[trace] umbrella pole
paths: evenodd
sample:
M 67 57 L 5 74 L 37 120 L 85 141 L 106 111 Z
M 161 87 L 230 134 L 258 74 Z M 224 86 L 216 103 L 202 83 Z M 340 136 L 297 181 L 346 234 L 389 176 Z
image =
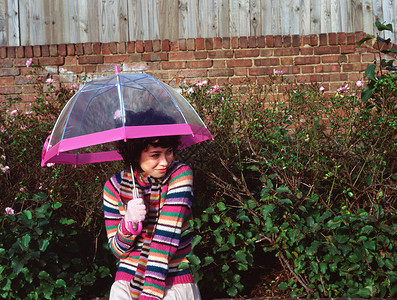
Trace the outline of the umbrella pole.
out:
M 131 233 L 135 235 L 139 235 L 141 232 L 143 227 L 142 222 L 139 222 L 138 225 L 138 229 L 136 230 L 134 230 L 132 223 L 133 222 L 128 222 L 128 229 Z M 131 174 L 133 186 L 132 192 L 133 196 L 133 199 L 137 199 L 138 197 L 135 181 L 133 169 L 131 164 L 130 166 Z

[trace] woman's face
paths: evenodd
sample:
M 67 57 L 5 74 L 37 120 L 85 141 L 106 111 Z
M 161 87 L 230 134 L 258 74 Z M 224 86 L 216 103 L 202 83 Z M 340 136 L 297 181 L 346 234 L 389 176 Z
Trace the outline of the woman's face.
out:
M 139 164 L 142 170 L 147 173 L 151 176 L 155 178 L 162 178 L 165 174 L 168 168 L 172 162 L 174 154 L 172 147 L 168 148 L 156 147 L 149 145 L 147 149 L 143 150 L 140 157 Z

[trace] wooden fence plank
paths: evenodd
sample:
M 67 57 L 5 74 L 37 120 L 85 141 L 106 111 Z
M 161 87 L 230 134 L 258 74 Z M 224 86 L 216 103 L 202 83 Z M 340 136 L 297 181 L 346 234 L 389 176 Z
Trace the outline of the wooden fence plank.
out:
M 397 23 L 397 0 L 281 0 L 277 1 L 263 0 L 100 0 L 0 0 L 0 45 L 18 46 L 23 45 L 123 41 L 166 39 L 175 40 L 181 38 L 250 36 L 269 35 L 308 34 L 315 33 L 364 31 L 370 34 L 374 33 L 374 20 L 395 24 Z M 396 43 L 397 33 L 386 33 L 386 37 L 392 37 Z

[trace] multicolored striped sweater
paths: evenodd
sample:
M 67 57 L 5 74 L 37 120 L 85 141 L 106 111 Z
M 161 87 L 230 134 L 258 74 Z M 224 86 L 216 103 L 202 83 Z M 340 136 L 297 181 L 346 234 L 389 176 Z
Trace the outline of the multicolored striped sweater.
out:
M 110 248 L 113 253 L 120 261 L 115 280 L 122 280 L 131 281 L 136 273 L 144 240 L 150 240 L 150 249 L 148 254 L 144 285 L 139 299 L 162 299 L 165 286 L 194 282 L 189 269 L 179 269 L 178 265 L 182 262 L 188 262 L 187 256 L 192 253 L 191 245 L 193 231 L 188 221 L 192 219 L 192 201 L 193 197 L 192 186 L 193 179 L 192 170 L 187 166 L 179 162 L 173 162 L 163 179 L 155 179 L 144 173 L 134 172 L 135 179 L 139 193 L 149 208 L 146 220 L 143 223 L 143 229 L 140 235 L 133 235 L 126 228 L 123 220 L 125 213 L 126 203 L 132 198 L 130 189 L 124 187 L 132 186 L 131 172 L 123 171 L 115 175 L 106 182 L 104 188 L 104 210 L 105 222 Z

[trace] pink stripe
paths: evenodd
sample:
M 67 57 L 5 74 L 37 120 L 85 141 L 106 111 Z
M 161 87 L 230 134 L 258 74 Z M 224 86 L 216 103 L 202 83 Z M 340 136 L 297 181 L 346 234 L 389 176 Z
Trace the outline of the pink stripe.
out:
M 64 139 L 52 147 L 46 152 L 43 153 L 43 158 L 41 164 L 43 167 L 48 163 L 61 163 L 78 165 L 83 164 L 107 161 L 113 161 L 122 159 L 121 155 L 116 151 L 112 151 L 92 153 L 83 153 L 79 154 L 69 153 L 63 153 L 65 152 L 94 145 L 107 143 L 125 139 L 130 139 L 157 136 L 179 135 L 183 136 L 181 139 L 182 149 L 202 141 L 212 138 L 211 134 L 207 128 L 190 124 L 169 124 L 167 125 L 133 126 L 122 127 L 105 131 L 76 137 Z

